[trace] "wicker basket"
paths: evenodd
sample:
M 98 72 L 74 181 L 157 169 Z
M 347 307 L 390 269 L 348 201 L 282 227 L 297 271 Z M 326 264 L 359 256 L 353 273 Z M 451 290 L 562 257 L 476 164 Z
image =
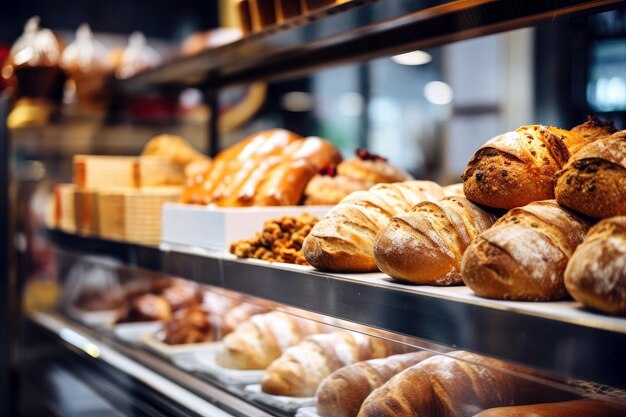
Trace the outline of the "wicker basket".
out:
M 184 180 L 183 168 L 167 158 L 156 156 L 129 157 L 121 156 L 106 156 L 76 155 L 73 160 L 74 178 L 74 183 L 81 187 L 91 189 L 98 189 L 102 187 L 149 187 L 167 185 L 181 185 Z

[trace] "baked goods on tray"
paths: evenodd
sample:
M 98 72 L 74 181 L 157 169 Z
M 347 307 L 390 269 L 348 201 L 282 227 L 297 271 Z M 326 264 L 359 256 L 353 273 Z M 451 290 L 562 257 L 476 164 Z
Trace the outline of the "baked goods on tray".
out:
M 230 252 L 241 258 L 252 258 L 266 260 L 272 262 L 277 262 L 292 263 L 302 265 L 308 264 L 304 258 L 302 251 L 302 245 L 304 240 L 314 225 L 318 222 L 318 218 L 307 213 L 303 213 L 296 217 L 292 216 L 285 216 L 280 218 L 267 220 L 262 231 L 252 238 L 238 241 L 231 244 L 229 248 Z
M 316 137 L 304 138 L 284 129 L 274 129 L 258 133 L 230 147 L 216 156 L 208 170 L 202 177 L 202 184 L 195 183 L 188 186 L 181 199 L 183 203 L 200 204 L 209 204 L 224 207 L 241 207 L 257 205 L 266 206 L 293 205 L 300 203 L 306 184 L 321 168 L 338 163 L 341 159 L 340 153 L 330 142 Z
M 626 129 L 609 136 L 603 137 L 586 146 L 573 156 L 560 173 L 556 185 L 555 193 L 557 201 L 562 205 L 594 218 L 602 218 L 619 215 L 626 215 Z
M 404 183 L 379 184 L 367 191 L 359 191 L 351 194 L 328 212 L 326 216 L 315 225 L 304 243 L 303 250 L 305 258 L 310 264 L 318 269 L 326 271 L 361 272 L 377 271 L 377 267 L 374 258 L 374 241 L 379 230 L 386 225 L 391 217 L 398 213 L 408 211 L 420 201 L 437 201 L 445 196 L 442 187 L 430 181 L 409 181 Z
M 172 314 L 172 308 L 164 297 L 160 295 L 152 294 L 149 293 L 133 297 L 129 300 L 116 321 L 116 323 L 125 323 L 168 320 Z
M 418 204 L 409 213 L 402 213 L 392 217 L 388 224 L 377 233 L 374 249 L 374 256 L 379 269 L 394 278 L 404 282 L 433 285 L 450 285 L 462 283 L 461 270 L 461 261 L 464 251 L 478 235 L 493 225 L 498 217 L 493 213 L 489 212 L 461 196 L 445 198 L 437 202 L 425 201 Z
M 221 333 L 221 320 L 219 316 L 210 314 L 198 304 L 191 307 L 177 311 L 168 321 L 164 323 L 163 328 L 155 334 L 157 339 L 169 345 L 175 345 L 208 342 L 219 340 Z
M 626 216 L 618 216 L 605 219 L 601 221 L 593 227 L 571 257 L 565 271 L 565 286 L 572 297 L 584 305 L 606 313 L 626 315 Z
M 464 253 L 462 263 L 463 282 L 478 295 L 489 298 L 531 301 L 545 301 L 562 299 L 567 295 L 563 279 L 563 275 L 569 259 L 576 248 L 583 240 L 590 225 L 587 221 L 557 204 L 553 199 L 533 203 L 510 211 L 496 222 L 494 226 L 479 235 Z
M 474 417 L 590 417 L 594 416 L 601 417 L 622 417 L 626 415 L 626 406 L 596 399 L 580 399 L 578 400 L 536 404 L 517 406 L 501 407 L 485 410 Z
M 367 360 L 343 367 L 333 372 L 322 381 L 316 392 L 316 407 L 318 414 L 322 417 L 356 417 L 364 401 L 373 391 L 381 386 L 398 373 L 434 355 L 433 353 L 424 351 L 389 356 L 385 358 Z

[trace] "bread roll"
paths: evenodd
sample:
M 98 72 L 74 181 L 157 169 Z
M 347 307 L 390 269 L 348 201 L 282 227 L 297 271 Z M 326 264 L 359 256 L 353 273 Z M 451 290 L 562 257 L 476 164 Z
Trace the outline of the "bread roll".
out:
M 603 121 L 599 119 L 593 115 L 589 115 L 587 121 L 581 124 L 570 129 L 571 132 L 581 135 L 584 137 L 592 140 L 606 136 L 612 135 L 613 133 L 617 132 L 613 122 L 609 121 Z
M 588 222 L 560 206 L 553 200 L 545 200 L 511 210 L 489 229 L 481 234 L 466 250 L 462 260 L 462 270 L 463 280 L 477 295 L 489 298 L 531 301 L 543 301 L 563 299 L 566 295 L 563 275 L 569 259 L 578 244 L 582 242 L 589 227 Z
M 374 250 L 375 259 L 379 269 L 396 279 L 410 283 L 434 285 L 450 285 L 462 283 L 461 270 L 461 260 L 464 252 L 475 237 L 493 225 L 497 218 L 495 214 L 486 211 L 463 197 L 457 196 L 444 198 L 438 202 L 425 201 L 415 206 L 411 212 L 399 214 L 391 218 L 387 226 L 383 227 L 377 235 Z
M 626 406 L 614 403 L 593 399 L 581 399 L 579 400 L 518 406 L 493 408 L 479 413 L 474 417 L 622 417 L 626 416 Z
M 469 162 L 463 175 L 465 196 L 473 201 L 490 207 L 508 209 L 525 205 L 534 201 L 554 198 L 555 174 L 567 163 L 568 159 L 590 140 L 579 134 L 562 129 L 538 125 L 520 127 L 515 132 L 509 132 L 491 139 L 477 151 Z
M 149 140 L 143 148 L 142 155 L 153 156 L 160 156 L 171 160 L 184 168 L 188 164 L 196 162 L 201 162 L 205 163 L 211 159 L 202 154 L 195 149 L 186 141 L 182 138 L 178 136 L 166 134 L 161 134 Z
M 258 370 L 266 368 L 288 348 L 298 343 L 304 336 L 322 332 L 323 328 L 316 322 L 297 318 L 277 311 L 271 313 L 256 315 L 242 323 L 231 333 L 223 339 L 224 348 L 218 357 L 218 362 L 222 367 L 237 369 Z
M 303 251 L 306 260 L 317 269 L 329 271 L 361 272 L 376 271 L 377 267 L 374 258 L 373 247 L 377 232 L 386 225 L 390 217 L 400 212 L 408 211 L 419 202 L 427 200 L 438 200 L 445 196 L 442 187 L 430 181 L 410 181 L 405 183 L 380 184 L 367 191 L 361 191 L 350 194 L 328 212 L 326 216 L 316 224 L 304 242 Z
M 619 216 L 602 220 L 591 229 L 582 243 L 578 247 L 572 256 L 565 271 L 565 285 L 569 293 L 578 301 L 587 306 L 606 313 L 626 315 L 626 216 Z
M 418 363 L 434 355 L 430 352 L 422 351 L 390 356 L 386 358 L 363 361 L 336 370 L 322 381 L 317 390 L 316 395 L 317 399 L 316 406 L 318 414 L 322 417 L 356 417 L 364 401 L 371 392 L 381 386 L 394 376 L 405 369 Z
M 313 177 L 306 186 L 304 205 L 336 205 L 344 198 L 353 192 L 367 190 L 376 184 L 361 180 L 339 175 L 335 176 L 324 175 L 318 174 Z
M 273 362 L 268 368 L 261 385 L 263 392 L 275 395 L 299 397 L 313 396 L 318 386 L 324 378 L 335 370 L 359 361 L 376 358 L 381 358 L 405 349 L 403 345 L 353 332 L 343 331 L 338 331 L 331 333 L 308 336 L 298 344 L 287 349 L 282 356 Z
M 626 129 L 607 137 L 601 138 L 583 148 L 573 157 L 559 174 L 555 191 L 557 201 L 562 205 L 589 216 L 597 218 L 602 218 L 619 215 L 626 215 Z
M 390 183 L 408 181 L 414 179 L 411 175 L 404 171 L 392 165 L 384 158 L 361 149 L 357 150 L 357 157 L 344 161 L 337 166 L 337 173 L 340 175 L 360 180 L 374 184 L 383 183 Z
M 358 415 L 360 417 L 408 417 L 417 416 L 440 417 L 471 417 L 484 409 L 494 407 L 565 399 L 558 391 L 514 375 L 509 372 L 519 372 L 523 369 L 498 360 L 483 357 L 467 352 L 455 352 L 450 357 L 438 355 L 425 360 L 396 375 L 384 385 L 373 392 L 365 401 Z

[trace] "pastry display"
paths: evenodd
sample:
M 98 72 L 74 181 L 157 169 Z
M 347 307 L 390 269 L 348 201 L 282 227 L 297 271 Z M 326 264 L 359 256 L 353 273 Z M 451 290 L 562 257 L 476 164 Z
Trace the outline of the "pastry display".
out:
M 466 250 L 462 260 L 462 270 L 463 280 L 477 295 L 488 298 L 530 301 L 546 301 L 563 299 L 567 294 L 563 280 L 563 275 L 570 257 L 576 248 L 583 240 L 590 225 L 587 221 L 557 204 L 553 199 L 533 203 L 510 211 L 496 222 L 493 227 L 480 234 Z
M 209 169 L 204 175 L 204 182 L 200 187 L 196 186 L 188 187 L 182 197 L 181 202 L 196 204 L 208 204 L 225 207 L 240 207 L 256 205 L 268 206 L 297 205 L 301 201 L 304 189 L 307 183 L 321 168 L 338 163 L 341 159 L 339 151 L 328 141 L 313 137 L 305 139 L 291 132 L 279 128 L 258 133 L 228 148 L 215 157 Z
M 365 272 L 376 271 L 377 267 L 374 258 L 374 244 L 376 235 L 381 228 L 385 226 L 393 215 L 408 211 L 418 203 L 424 201 L 437 201 L 445 196 L 442 187 L 430 181 L 408 181 L 410 182 L 377 185 L 367 191 L 359 191 L 351 194 L 328 212 L 326 216 L 315 225 L 304 243 L 303 249 L 305 258 L 310 264 L 318 269 L 326 271 Z
M 360 417 L 405 417 L 418 416 L 441 417 L 447 416 L 464 417 L 472 417 L 483 409 L 512 405 L 520 405 L 550 401 L 566 400 L 571 395 L 563 394 L 555 389 L 515 376 L 515 373 L 526 372 L 522 368 L 494 359 L 486 358 L 469 352 L 455 352 L 447 356 L 437 355 L 422 361 L 396 375 L 380 388 L 376 389 L 364 402 L 358 415 Z
M 196 343 L 209 342 L 219 340 L 221 333 L 221 321 L 219 316 L 212 315 L 205 310 L 199 305 L 193 305 L 188 308 L 182 309 L 176 312 L 168 321 L 164 323 L 162 330 L 156 333 L 156 339 L 170 345 L 175 345 Z
M 117 319 L 115 323 L 127 323 L 136 322 L 157 321 L 166 320 L 170 318 L 172 314 L 172 308 L 164 297 L 159 295 L 149 293 L 133 297 L 128 301 L 126 306 Z
M 599 139 L 586 146 L 573 156 L 568 163 L 559 174 L 555 191 L 557 201 L 562 205 L 594 218 L 602 218 L 619 215 L 626 215 L 626 130 Z
M 335 167 L 331 166 L 323 168 L 320 173 L 311 179 L 305 190 L 305 205 L 335 205 L 352 192 L 366 190 L 379 183 L 391 183 L 411 180 L 412 178 L 409 174 L 389 164 L 385 158 L 368 152 L 362 149 L 357 149 L 355 158 L 341 162 Z
M 251 239 L 247 239 L 232 243 L 229 249 L 230 252 L 241 258 L 253 258 L 276 262 L 292 263 L 302 265 L 308 265 L 302 253 L 302 245 L 304 240 L 319 219 L 306 213 L 304 213 L 296 217 L 288 216 L 276 219 L 270 219 L 266 221 L 263 230 Z
M 241 303 L 231 309 L 223 315 L 223 335 L 229 334 L 235 330 L 238 325 L 246 321 L 255 315 L 268 313 L 269 309 L 266 307 L 250 303 Z
M 191 283 L 182 282 L 167 287 L 162 291 L 162 295 L 174 311 L 184 308 L 190 307 L 194 305 L 198 305 L 202 300 L 202 295 L 197 286 Z
M 166 158 L 184 169 L 189 164 L 209 161 L 209 158 L 192 147 L 189 143 L 179 136 L 167 134 L 161 134 L 149 140 L 144 147 L 141 154 L 144 156 L 156 156 Z
M 479 204 L 496 208 L 509 209 L 525 205 L 534 201 L 553 199 L 556 174 L 568 161 L 570 157 L 596 138 L 597 128 L 592 129 L 580 127 L 571 131 L 548 126 L 532 125 L 523 126 L 512 132 L 505 133 L 490 140 L 477 151 L 469 162 L 462 177 L 464 181 L 464 191 L 467 198 Z M 612 131 L 607 126 L 605 131 Z
M 475 415 L 475 417 L 593 417 L 622 417 L 626 415 L 626 405 L 608 402 L 596 399 L 580 399 L 580 400 L 516 406 L 492 408 Z
M 572 255 L 565 271 L 565 286 L 572 297 L 584 305 L 606 313 L 626 315 L 626 216 L 618 216 L 605 219 L 592 227 L 584 240 Z
M 318 414 L 322 417 L 356 417 L 365 399 L 376 389 L 380 387 L 398 373 L 434 355 L 430 352 L 422 351 L 390 356 L 385 358 L 368 360 L 349 365 L 334 371 L 321 382 L 316 392 L 316 407 Z
M 235 330 L 223 339 L 224 348 L 218 357 L 218 363 L 223 367 L 242 370 L 265 369 L 288 348 L 300 342 L 302 338 L 308 335 L 322 332 L 322 326 L 315 322 L 294 317 L 277 311 L 265 314 L 255 315 L 248 320 L 240 324 Z
M 353 332 L 340 330 L 335 332 L 308 336 L 298 344 L 287 349 L 283 354 L 268 367 L 261 384 L 262 392 L 274 395 L 298 397 L 309 397 L 314 395 L 317 388 L 324 378 L 339 368 L 361 361 L 369 359 L 382 358 L 398 352 L 405 347 L 399 344 Z
M 464 197 L 447 197 L 437 202 L 425 201 L 418 204 L 409 213 L 402 213 L 392 217 L 387 226 L 383 227 L 375 238 L 374 255 L 378 268 L 398 280 L 417 284 L 440 285 L 462 284 L 461 261 L 464 251 L 478 235 L 492 226 L 497 219 L 496 215 L 481 208 Z

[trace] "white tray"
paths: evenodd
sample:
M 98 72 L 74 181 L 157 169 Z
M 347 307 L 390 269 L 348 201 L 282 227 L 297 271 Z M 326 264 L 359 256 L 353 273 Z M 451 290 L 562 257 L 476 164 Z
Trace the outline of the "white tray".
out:
M 262 392 L 260 384 L 253 384 L 245 387 L 244 391 L 245 391 L 249 398 L 289 413 L 295 412 L 302 407 L 314 405 L 316 398 L 314 397 L 298 397 L 278 396 L 269 394 Z
M 312 406 L 314 407 L 303 407 L 298 409 L 295 415 L 295 417 L 321 417 L 318 413 L 316 407 Z
M 322 218 L 332 206 L 287 206 L 222 208 L 174 203 L 166 203 L 163 209 L 162 230 L 162 243 L 180 245 L 193 246 L 216 251 L 226 251 L 230 244 L 236 241 L 252 237 L 263 228 L 264 223 L 267 219 L 285 216 L 296 216 L 305 212 Z
M 70 316 L 78 320 L 85 325 L 93 327 L 106 327 L 110 323 L 114 321 L 117 316 L 118 312 L 117 310 L 111 310 L 89 311 L 71 305 L 67 307 L 67 311 Z
M 179 367 L 189 371 L 195 371 L 205 373 L 228 385 L 246 385 L 259 383 L 265 374 L 265 370 L 241 370 L 225 368 L 218 365 L 216 361 L 217 355 L 221 349 L 221 345 L 217 347 L 219 348 L 192 352 L 188 354 L 174 357 L 173 360 Z
M 113 325 L 112 327 L 114 335 L 121 340 L 130 343 L 139 343 L 145 334 L 153 334 L 162 328 L 162 322 L 158 321 L 149 321 L 147 322 L 142 322 L 122 323 Z
M 145 333 L 141 338 L 141 342 L 150 350 L 160 355 L 170 359 L 174 357 L 200 351 L 215 350 L 221 348 L 221 343 L 217 341 L 211 342 L 192 343 L 188 344 L 172 345 L 163 342 L 156 338 L 154 333 Z

